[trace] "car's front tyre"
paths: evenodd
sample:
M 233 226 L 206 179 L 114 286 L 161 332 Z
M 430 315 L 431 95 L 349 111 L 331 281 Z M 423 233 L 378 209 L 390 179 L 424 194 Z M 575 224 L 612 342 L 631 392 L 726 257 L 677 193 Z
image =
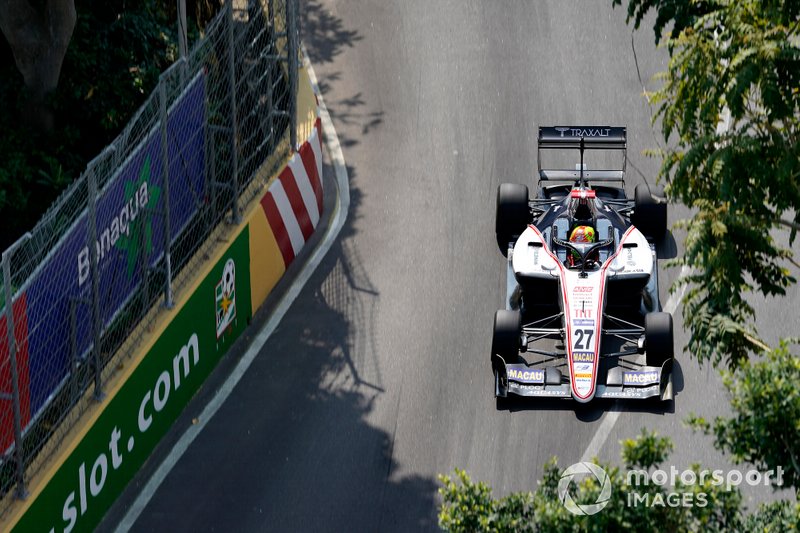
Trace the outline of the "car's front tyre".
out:
M 508 364 L 518 363 L 519 358 L 519 353 L 521 345 L 521 315 L 519 311 L 499 310 L 495 314 L 494 321 L 492 347 L 492 357 L 499 356 Z
M 660 367 L 666 361 L 674 356 L 673 318 L 671 314 L 664 312 L 655 312 L 645 315 L 645 344 L 646 362 L 648 366 L 655 366 Z

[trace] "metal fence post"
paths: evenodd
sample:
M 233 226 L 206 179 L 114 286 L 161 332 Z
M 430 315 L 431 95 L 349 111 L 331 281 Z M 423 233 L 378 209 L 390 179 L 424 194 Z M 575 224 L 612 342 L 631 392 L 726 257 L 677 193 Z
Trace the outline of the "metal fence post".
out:
M 94 167 L 90 165 L 87 172 L 89 198 L 88 199 L 88 219 L 89 233 L 88 240 L 91 280 L 91 296 L 93 331 L 93 354 L 95 377 L 95 399 L 99 400 L 103 398 L 101 371 L 101 319 L 99 301 L 99 275 L 97 242 L 97 230 L 96 226 L 98 189 L 96 176 Z
M 164 228 L 165 290 L 165 300 L 164 304 L 166 308 L 170 309 L 174 306 L 172 288 L 171 283 L 172 279 L 171 260 L 171 234 L 170 211 L 170 186 L 168 136 L 168 123 L 165 82 L 163 76 L 159 80 L 158 90 L 159 94 L 160 121 L 162 152 L 162 171 L 163 181 L 162 185 L 164 210 L 163 214 Z
M 280 65 L 276 65 L 274 61 L 270 60 L 268 67 L 270 73 L 266 85 L 266 101 L 267 109 L 266 116 L 267 124 L 266 128 L 269 133 L 269 148 L 271 152 L 277 144 L 275 138 L 274 115 L 275 111 L 274 98 L 273 94 L 274 90 L 274 69 L 280 69 Z M 270 49 L 270 55 L 277 55 L 274 44 L 275 34 L 276 33 L 273 3 L 280 0 L 270 0 L 267 4 L 267 17 L 266 24 L 270 30 L 271 41 L 269 45 Z
M 239 191 L 238 146 L 238 122 L 237 113 L 235 59 L 234 46 L 235 48 L 234 31 L 233 2 L 229 1 L 227 4 L 228 15 L 227 17 L 229 77 L 229 84 L 231 115 L 231 141 L 232 163 L 232 189 L 233 193 L 232 204 L 232 211 L 233 223 L 238 224 L 241 220 L 239 206 Z
M 186 77 L 186 64 L 188 44 L 187 33 L 186 10 L 186 0 L 178 0 L 177 12 L 178 22 L 178 38 L 180 59 L 182 63 L 180 67 L 180 74 L 181 88 L 185 87 Z
M 27 233 L 2 254 L 3 283 L 5 296 L 5 307 L 7 334 L 8 352 L 10 364 L 12 387 L 12 400 L 17 484 L 16 497 L 24 500 L 27 496 L 24 474 L 24 453 L 22 435 L 21 411 L 17 357 L 17 348 L 13 310 L 13 294 L 10 270 L 10 258 L 19 245 L 31 238 L 31 233 Z
M 297 19 L 296 0 L 286 0 L 287 24 L 287 31 L 288 59 L 287 64 L 289 79 L 290 98 L 289 99 L 290 131 L 290 141 L 292 153 L 298 149 L 297 139 L 297 107 L 296 102 L 298 79 L 298 48 Z

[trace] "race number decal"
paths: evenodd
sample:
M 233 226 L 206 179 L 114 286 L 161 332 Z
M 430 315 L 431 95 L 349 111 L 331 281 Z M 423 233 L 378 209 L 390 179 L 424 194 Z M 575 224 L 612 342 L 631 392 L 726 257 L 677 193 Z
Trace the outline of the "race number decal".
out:
M 589 350 L 591 345 L 591 341 L 594 331 L 593 329 L 590 329 L 575 329 L 574 334 L 575 340 L 573 350 Z

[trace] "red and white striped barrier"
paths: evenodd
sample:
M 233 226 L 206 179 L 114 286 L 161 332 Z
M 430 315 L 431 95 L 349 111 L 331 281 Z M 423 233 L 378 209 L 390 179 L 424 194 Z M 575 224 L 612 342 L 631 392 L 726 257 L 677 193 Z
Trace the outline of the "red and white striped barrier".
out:
M 269 188 L 261 201 L 262 206 L 283 258 L 284 266 L 288 267 L 313 233 L 319 222 L 323 208 L 321 133 L 321 122 L 318 117 L 310 137 L 291 158 L 288 164 Z

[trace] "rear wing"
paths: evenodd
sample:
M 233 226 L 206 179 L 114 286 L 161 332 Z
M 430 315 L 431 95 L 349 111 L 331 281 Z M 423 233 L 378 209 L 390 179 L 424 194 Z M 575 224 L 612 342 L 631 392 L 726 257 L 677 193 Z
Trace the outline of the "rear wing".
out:
M 582 181 L 616 181 L 624 183 L 624 176 L 627 160 L 627 132 L 626 127 L 614 126 L 564 126 L 548 127 L 540 126 L 539 130 L 537 150 L 537 164 L 540 181 L 574 181 L 578 185 Z M 583 170 L 583 155 L 585 150 L 618 150 L 623 152 L 622 170 Z M 576 170 L 566 169 L 542 169 L 541 164 L 541 151 L 550 149 L 576 149 L 580 151 L 580 165 Z

